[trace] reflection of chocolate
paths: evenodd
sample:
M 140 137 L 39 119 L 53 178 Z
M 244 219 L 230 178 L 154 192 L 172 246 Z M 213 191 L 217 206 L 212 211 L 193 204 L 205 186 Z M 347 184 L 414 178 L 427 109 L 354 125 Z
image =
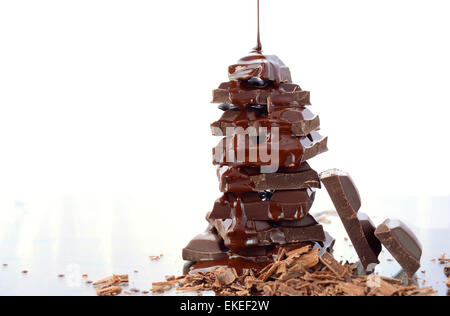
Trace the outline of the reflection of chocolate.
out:
M 403 268 L 406 273 L 411 279 L 414 275 L 420 267 L 420 261 L 422 254 L 422 247 L 414 233 L 403 223 L 398 220 L 392 220 L 388 219 L 378 227 L 375 233 L 376 236 L 393 256 L 396 260 Z
M 265 200 L 259 193 L 252 192 L 241 194 L 242 205 L 248 220 L 270 220 L 274 221 L 287 220 L 300 220 L 306 217 L 313 203 L 316 192 L 310 189 L 305 190 L 277 191 Z M 209 217 L 211 219 L 226 219 L 231 218 L 232 211 L 237 200 L 237 196 L 232 193 L 226 193 L 221 199 L 217 200 Z
M 239 60 L 237 64 L 229 66 L 229 78 L 231 81 L 246 80 L 257 78 L 266 81 L 272 81 L 276 83 L 287 82 L 292 82 L 289 68 L 275 55 L 264 55 L 256 52 L 247 56 L 246 56 Z
M 289 134 L 285 134 L 281 133 L 278 138 L 271 133 L 265 138 L 246 135 L 236 135 L 229 137 L 224 137 L 213 150 L 214 160 L 214 164 L 224 166 L 236 166 L 240 167 L 247 166 L 276 166 L 296 168 L 300 166 L 300 164 L 328 150 L 327 145 L 328 137 L 323 137 L 317 132 L 311 132 L 308 136 L 302 137 L 296 137 Z M 268 156 L 267 157 L 261 156 L 261 152 Z M 278 154 L 274 151 L 278 149 Z
M 282 190 L 294 190 L 312 188 L 321 188 L 320 181 L 318 173 L 311 168 L 308 163 L 304 162 L 296 169 L 285 168 L 281 169 L 276 173 L 261 173 L 258 167 L 231 167 L 225 166 L 218 168 L 218 175 L 220 183 L 220 190 L 223 192 L 228 192 L 235 193 L 253 191 Z
M 340 217 L 356 251 L 363 265 L 366 270 L 373 270 L 378 263 L 379 265 L 378 256 L 381 251 L 381 245 L 374 235 L 375 227 L 366 214 L 358 214 L 361 204 L 359 193 L 351 178 L 347 173 L 337 170 L 331 170 L 320 174 L 322 182 L 326 188 Z
M 242 132 L 242 130 L 246 130 L 250 127 L 257 129 L 266 127 L 269 132 L 272 127 L 277 127 L 291 132 L 293 136 L 306 136 L 310 133 L 319 129 L 320 125 L 320 120 L 318 116 L 313 114 L 310 110 L 304 107 L 293 108 L 293 107 L 275 107 L 268 116 L 266 107 L 251 107 L 244 111 L 237 109 L 232 109 L 225 111 L 220 120 L 213 123 L 211 127 L 213 135 L 218 136 L 225 136 L 234 129 L 235 133 Z

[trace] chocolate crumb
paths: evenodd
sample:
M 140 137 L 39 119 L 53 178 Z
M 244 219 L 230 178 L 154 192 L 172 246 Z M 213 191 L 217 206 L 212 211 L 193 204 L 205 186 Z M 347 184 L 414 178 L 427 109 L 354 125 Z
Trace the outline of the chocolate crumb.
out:
M 283 254 L 282 258 L 270 264 L 265 268 L 260 270 L 252 269 L 246 269 L 239 275 L 232 269 L 224 267 L 207 272 L 190 274 L 178 278 L 170 277 L 170 281 L 153 283 L 152 293 L 159 294 L 176 287 L 178 292 L 190 292 L 213 291 L 219 296 L 432 296 L 435 292 L 432 287 L 420 288 L 414 285 L 406 287 L 402 285 L 403 281 L 375 275 L 363 276 L 357 274 L 356 264 L 340 263 L 328 252 L 320 259 L 317 249 L 313 250 L 308 246 L 288 253 Z

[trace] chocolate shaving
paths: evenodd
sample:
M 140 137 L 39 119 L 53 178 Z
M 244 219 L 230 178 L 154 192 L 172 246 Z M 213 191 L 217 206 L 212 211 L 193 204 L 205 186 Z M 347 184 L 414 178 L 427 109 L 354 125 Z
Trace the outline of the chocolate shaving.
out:
M 154 283 L 153 293 L 161 293 L 172 289 L 174 285 L 178 286 L 177 291 L 187 292 L 206 291 L 213 291 L 220 296 L 430 296 L 436 293 L 432 287 L 420 288 L 415 285 L 403 286 L 400 280 L 375 275 L 363 276 L 357 275 L 356 264 L 345 263 L 341 264 L 328 252 L 319 258 L 318 249 L 311 249 L 311 245 L 288 252 L 281 250 L 278 254 L 278 258 L 272 263 L 260 270 L 252 269 L 244 269 L 239 276 L 234 269 L 223 267 L 209 272 L 190 274 L 166 282 Z

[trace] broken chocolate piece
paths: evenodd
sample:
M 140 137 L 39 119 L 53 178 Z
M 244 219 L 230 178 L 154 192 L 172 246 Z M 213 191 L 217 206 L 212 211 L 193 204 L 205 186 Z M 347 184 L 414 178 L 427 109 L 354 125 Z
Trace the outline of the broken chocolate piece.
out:
M 374 234 L 375 228 L 368 216 L 362 213 L 358 214 L 361 204 L 359 193 L 350 176 L 345 172 L 334 169 L 325 172 L 320 175 L 322 182 L 325 186 L 341 219 L 364 268 L 368 271 L 372 271 L 379 262 L 378 257 L 381 251 L 381 243 L 375 238 Z
M 293 190 L 282 193 L 276 191 L 268 200 L 264 200 L 257 192 L 250 192 L 245 194 L 241 197 L 246 216 L 248 220 L 262 221 L 267 220 L 277 221 L 284 220 L 301 220 L 307 216 L 315 197 L 315 191 L 311 189 L 304 190 Z M 226 193 L 223 197 L 217 200 L 209 217 L 211 219 L 226 219 L 231 218 L 231 211 L 237 199 L 236 195 L 232 193 Z
M 265 128 L 269 130 L 274 127 L 277 127 L 291 132 L 293 136 L 306 136 L 313 131 L 317 131 L 320 127 L 320 120 L 318 116 L 313 114 L 310 110 L 304 107 L 276 107 L 272 109 L 269 116 L 267 111 L 267 107 L 250 107 L 244 111 L 237 108 L 225 111 L 220 120 L 211 124 L 211 128 L 213 136 L 224 136 L 231 132 L 238 133 L 251 127 L 256 129 Z
M 207 231 L 195 237 L 183 250 L 182 254 L 183 260 L 191 261 L 212 260 L 226 258 L 227 256 L 228 249 L 226 249 L 221 238 L 216 234 L 210 230 Z
M 323 137 L 317 132 L 311 132 L 308 136 L 302 137 L 296 137 L 289 134 L 277 134 L 269 133 L 266 138 L 258 137 L 253 137 L 245 134 L 232 136 L 223 138 L 213 150 L 214 165 L 239 167 L 250 166 L 265 166 L 269 168 L 273 166 L 297 168 L 304 162 L 328 150 L 327 145 L 328 137 Z M 260 152 L 267 153 L 268 157 L 262 157 Z
M 219 89 L 213 90 L 213 99 L 212 103 L 231 104 L 244 111 L 247 107 L 257 105 L 270 105 L 269 108 L 273 106 L 304 106 L 311 105 L 310 98 L 310 92 L 302 90 L 298 85 L 282 83 L 276 88 L 258 89 L 249 90 L 247 86 L 241 84 L 241 82 L 229 82 L 220 84 Z
M 321 225 L 304 226 L 300 221 L 296 221 L 298 226 L 295 226 L 295 224 L 289 225 L 287 221 L 283 221 L 283 224 L 278 224 L 262 221 L 247 221 L 247 232 L 251 231 L 254 232 L 249 238 L 254 238 L 255 240 L 251 242 L 245 242 L 249 245 L 256 244 L 260 246 L 294 243 L 313 241 L 325 241 L 326 239 L 323 228 Z M 213 223 L 219 234 L 225 242 L 225 246 L 229 243 L 233 243 L 232 237 L 229 236 L 228 231 L 232 228 L 233 222 L 230 218 L 223 220 L 215 220 Z
M 250 80 L 254 78 L 257 78 L 263 81 L 272 81 L 276 83 L 287 82 L 291 82 L 291 74 L 289 69 L 276 55 L 264 55 L 260 53 L 254 53 L 240 59 L 237 64 L 229 66 L 229 80 L 236 81 Z
M 255 167 L 233 167 L 225 166 L 218 168 L 218 175 L 220 183 L 220 190 L 223 192 L 230 192 L 234 193 L 251 191 L 286 190 L 294 190 L 312 188 L 321 188 L 321 183 L 318 174 L 305 162 L 300 165 L 299 168 L 289 170 L 289 168 L 279 168 L 278 173 L 260 173 L 259 168 Z
M 422 246 L 415 235 L 405 224 L 398 220 L 392 220 L 388 219 L 376 229 L 375 235 L 392 255 L 401 266 L 411 279 L 421 266 L 420 261 L 422 254 Z

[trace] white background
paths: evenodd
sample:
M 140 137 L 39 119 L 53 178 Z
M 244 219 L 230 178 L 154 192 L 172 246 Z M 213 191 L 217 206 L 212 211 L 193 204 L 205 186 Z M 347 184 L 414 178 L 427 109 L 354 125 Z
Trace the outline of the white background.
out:
M 109 0 L 0 0 L 0 264 L 8 263 L 10 267 L 0 269 L 0 294 L 96 294 L 92 288 L 69 289 L 55 277 L 75 263 L 94 280 L 115 273 L 139 270 L 142 290 L 169 274 L 181 274 L 181 249 L 207 225 L 204 217 L 220 194 L 210 151 L 219 140 L 210 135 L 209 125 L 222 114 L 211 102 L 211 91 L 227 78 L 227 67 L 248 53 L 256 45 L 256 0 L 167 0 L 163 1 Z M 450 1 L 444 0 L 261 0 L 262 43 L 266 53 L 277 54 L 291 69 L 294 81 L 312 93 L 313 111 L 321 116 L 323 134 L 329 136 L 329 152 L 311 160 L 312 167 L 319 171 L 336 167 L 349 171 L 361 192 L 364 211 L 378 224 L 388 217 L 402 219 L 416 232 L 424 246 L 424 268 L 430 281 L 443 279 L 442 267 L 430 261 L 449 249 L 450 203 L 449 179 L 450 51 Z M 355 251 L 344 242 L 345 231 L 336 217 L 326 228 L 336 239 L 337 253 L 345 260 L 356 261 Z M 323 190 L 317 193 L 313 214 L 334 207 Z M 389 276 L 399 265 L 390 266 L 383 257 L 382 274 Z M 148 262 L 148 255 L 166 254 L 160 262 Z M 447 286 L 433 283 L 445 295 Z M 22 269 L 30 270 L 29 277 L 22 277 Z
M 208 206 L 219 194 L 210 150 L 217 140 L 210 136 L 209 124 L 222 114 L 211 103 L 211 90 L 227 79 L 227 66 L 246 54 L 255 45 L 256 27 L 255 0 L 137 1 L 90 0 L 25 1 L 0 1 L 0 194 L 59 193 L 140 193 L 161 198 L 194 191 Z M 450 3 L 446 0 L 320 0 L 262 0 L 262 39 L 265 52 L 277 54 L 291 69 L 295 81 L 312 93 L 313 111 L 321 116 L 323 134 L 329 136 L 329 153 L 310 162 L 319 171 L 335 167 L 350 171 L 363 193 L 378 194 L 386 193 L 444 195 L 449 193 L 449 185 L 450 43 Z

